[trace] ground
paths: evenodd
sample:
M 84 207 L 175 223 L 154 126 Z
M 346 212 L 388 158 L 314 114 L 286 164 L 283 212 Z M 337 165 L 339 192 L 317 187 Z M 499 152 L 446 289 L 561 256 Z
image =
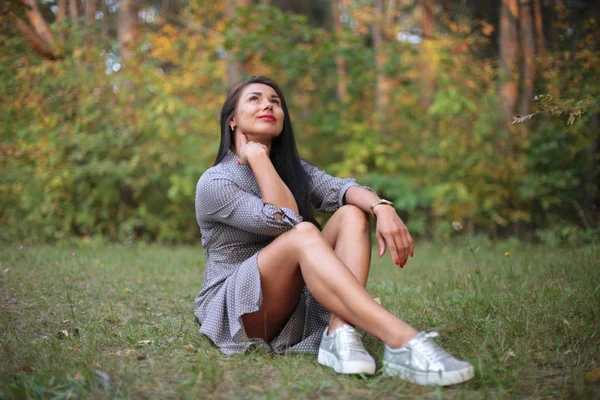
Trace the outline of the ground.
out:
M 474 380 L 451 388 L 421 387 L 377 374 L 371 377 L 336 375 L 332 370 L 319 366 L 314 355 L 281 356 L 252 351 L 242 356 L 226 357 L 200 335 L 193 314 L 193 300 L 202 283 L 205 262 L 201 246 L 173 247 L 147 244 L 109 245 L 94 241 L 72 245 L 41 246 L 13 244 L 0 246 L 0 398 L 215 398 L 383 399 L 390 398 L 600 398 L 600 255 L 595 245 L 578 248 L 551 248 L 511 243 L 474 243 L 466 239 L 450 243 L 418 243 L 414 257 L 403 270 L 394 265 L 387 254 L 381 260 L 374 254 L 368 289 L 386 307 L 421 330 L 439 331 L 438 342 L 451 353 L 472 363 L 477 371 Z M 383 351 L 382 344 L 367 334 L 364 343 L 379 362 Z

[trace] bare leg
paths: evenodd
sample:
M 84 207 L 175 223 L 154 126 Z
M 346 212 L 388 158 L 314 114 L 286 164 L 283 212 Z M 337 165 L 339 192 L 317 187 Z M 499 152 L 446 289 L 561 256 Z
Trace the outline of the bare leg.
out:
M 334 314 L 378 338 L 393 348 L 400 347 L 417 334 L 416 330 L 377 304 L 361 284 L 338 257 L 316 227 L 309 223 L 300 223 L 296 227 L 277 238 L 258 253 L 258 260 L 263 296 L 263 304 L 260 311 L 242 316 L 246 331 L 249 337 L 260 337 L 270 341 L 286 322 L 298 300 L 304 281 L 317 301 Z
M 367 281 L 369 272 L 371 257 L 371 247 L 369 219 L 368 215 L 358 207 L 347 205 L 342 207 L 330 218 L 322 232 L 322 235 L 327 243 L 332 247 L 339 258 L 352 273 L 364 288 Z M 329 329 L 329 333 L 346 323 L 343 319 L 334 314 L 331 314 Z

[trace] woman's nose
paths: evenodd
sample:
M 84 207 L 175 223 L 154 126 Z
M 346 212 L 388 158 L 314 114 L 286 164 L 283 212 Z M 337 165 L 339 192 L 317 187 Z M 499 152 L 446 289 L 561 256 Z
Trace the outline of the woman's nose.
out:
M 263 104 L 263 109 L 271 109 L 273 108 L 273 104 L 272 103 L 269 99 L 264 99 L 266 100 L 262 100 L 264 101 L 262 102 L 267 104 Z

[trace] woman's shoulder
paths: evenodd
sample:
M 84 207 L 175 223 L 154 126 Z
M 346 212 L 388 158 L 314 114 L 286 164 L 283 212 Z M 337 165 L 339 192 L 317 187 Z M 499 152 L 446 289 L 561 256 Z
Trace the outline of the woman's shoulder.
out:
M 312 175 L 316 174 L 322 170 L 312 163 L 304 159 L 300 159 L 300 162 L 303 168 L 309 176 L 314 176 Z
M 207 184 L 212 181 L 222 179 L 229 180 L 233 180 L 233 176 L 231 176 L 231 171 L 226 168 L 224 168 L 223 164 L 217 164 L 207 169 L 200 177 L 198 181 L 198 185 Z

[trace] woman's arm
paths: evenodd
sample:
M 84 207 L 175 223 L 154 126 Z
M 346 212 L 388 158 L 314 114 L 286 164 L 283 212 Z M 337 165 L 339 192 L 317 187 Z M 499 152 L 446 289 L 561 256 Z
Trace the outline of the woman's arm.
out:
M 348 189 L 345 194 L 344 200 L 345 204 L 353 205 L 361 209 L 370 215 L 371 214 L 370 205 L 376 201 L 380 199 L 376 194 L 370 191 L 357 186 L 353 186 Z M 377 206 L 373 211 L 379 211 L 382 207 Z
M 237 183 L 227 176 L 216 171 L 204 173 L 198 183 L 196 190 L 196 199 L 195 204 L 197 221 L 201 227 L 204 223 L 217 222 L 259 235 L 275 237 L 289 230 L 302 221 L 302 217 L 292 210 L 285 208 L 279 208 L 269 204 L 264 204 L 261 198 L 240 188 Z
M 249 165 L 257 180 L 261 193 L 262 199 L 264 204 L 270 204 L 278 208 L 286 208 L 298 213 L 298 207 L 292 193 L 276 171 L 269 157 L 268 150 L 264 145 L 254 142 L 248 142 L 246 135 L 242 134 L 240 138 L 242 141 L 242 147 L 240 157 L 240 163 Z
M 393 207 L 386 205 L 377 205 L 373 211 L 377 219 L 376 236 L 379 246 L 379 257 L 383 256 L 386 250 L 386 244 L 389 249 L 395 264 L 403 267 L 407 261 L 409 256 L 414 256 L 414 246 L 412 238 L 407 228 L 396 212 Z M 350 187 L 345 194 L 345 203 L 359 207 L 370 215 L 370 205 L 380 199 L 377 195 L 365 189 L 358 187 Z

